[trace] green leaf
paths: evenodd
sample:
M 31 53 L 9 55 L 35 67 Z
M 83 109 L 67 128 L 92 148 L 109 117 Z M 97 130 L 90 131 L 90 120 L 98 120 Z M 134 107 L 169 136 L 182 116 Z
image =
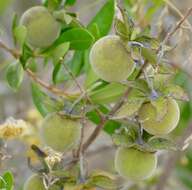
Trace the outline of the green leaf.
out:
M 80 73 L 82 69 L 84 64 L 83 55 L 84 52 L 82 51 L 76 51 L 73 56 L 71 60 L 67 63 L 72 72 L 74 76 L 78 76 Z
M 88 88 L 95 82 L 100 79 L 97 74 L 96 75 L 92 68 L 91 66 L 89 70 L 90 71 L 88 71 L 86 80 L 85 81 L 85 87 Z
M 134 145 L 135 142 L 137 137 L 137 126 L 133 125 L 129 125 L 131 126 L 121 128 L 115 133 L 114 133 L 112 137 L 113 141 L 116 144 L 114 145 L 121 146 L 129 147 L 133 145 Z
M 14 34 L 16 42 L 17 43 L 21 46 L 19 47 L 22 47 L 25 41 L 27 34 L 27 30 L 25 26 L 21 25 L 19 26 L 17 26 L 14 30 Z
M 29 58 L 33 57 L 33 52 L 30 47 L 26 44 L 24 43 L 22 51 L 22 54 L 20 58 L 20 62 L 21 62 L 24 68 L 25 68 L 25 66 Z
M 71 6 L 75 4 L 76 2 L 76 0 L 66 0 L 65 3 L 65 5 Z
M 117 112 L 114 117 L 114 118 L 119 119 L 124 118 L 131 117 L 136 114 L 138 110 L 139 110 L 145 99 L 143 98 L 134 98 L 136 99 L 132 98 L 130 99 L 129 97 L 128 100 Z
M 62 33 L 58 39 L 56 41 L 54 45 L 58 45 L 65 42 L 70 42 L 70 48 L 72 49 L 79 50 L 83 50 L 87 49 L 91 46 L 94 41 L 94 37 L 92 35 L 88 30 L 81 28 L 72 28 Z
M 11 172 L 8 171 L 4 173 L 3 176 L 0 176 L 0 189 L 5 190 L 13 190 L 14 180 L 13 176 Z
M 61 71 L 61 69 L 65 69 L 62 67 L 62 63 L 58 62 L 55 66 L 52 74 L 52 79 L 54 84 L 56 84 L 60 81 L 58 77 Z M 63 77 L 64 79 L 64 76 Z
M 16 61 L 17 62 L 12 63 L 8 66 L 6 74 L 6 78 L 10 87 L 15 90 L 17 90 L 20 86 L 23 80 L 24 72 L 22 65 L 21 66 L 20 62 Z
M 150 63 L 155 65 L 156 63 L 157 65 L 157 56 L 155 52 L 148 48 L 141 48 L 142 52 L 141 50 L 142 55 L 145 59 L 146 60 L 150 62 Z
M 120 128 L 121 124 L 121 123 L 115 121 L 109 120 L 108 120 L 105 125 L 104 127 L 104 131 L 110 135 L 112 135 L 115 131 L 116 129 Z M 86 115 L 90 121 L 91 121 L 97 125 L 101 122 L 100 119 L 100 118 L 96 111 L 94 110 L 89 112 Z M 107 114 L 109 110 L 104 107 L 101 107 L 100 110 L 102 112 L 105 114 Z
M 124 22 L 117 18 L 115 20 L 115 29 L 118 35 L 121 36 L 122 39 L 128 40 L 130 35 L 129 31 L 127 31 L 127 27 L 125 26 Z
M 168 108 L 168 104 L 167 99 L 163 97 L 160 97 L 154 100 L 151 100 L 151 104 L 153 105 L 156 110 L 156 117 L 157 121 L 161 121 L 167 113 Z
M 98 40 L 100 37 L 101 36 L 99 28 L 97 24 L 98 23 L 92 23 L 94 24 L 90 25 L 89 30 L 95 38 L 95 40 Z
M 67 14 L 65 10 L 62 9 L 62 10 L 55 11 L 53 14 L 53 16 L 54 16 L 56 20 L 63 22 L 67 25 L 68 25 L 73 21 L 73 17 L 71 15 Z
M 3 178 L 5 181 L 7 185 L 6 186 L 6 190 L 12 190 L 13 189 L 13 185 L 14 181 L 12 173 L 8 171 L 9 172 L 4 173 Z
M 102 171 L 101 171 L 97 170 L 99 171 L 94 171 L 89 178 L 88 183 L 88 185 L 93 185 L 99 187 L 103 189 L 116 189 L 117 187 L 117 179 L 112 174 Z
M 171 84 L 169 85 L 167 85 L 164 91 L 162 92 L 168 96 L 170 96 L 178 100 L 187 101 L 189 101 L 189 96 L 185 90 L 181 87 L 177 85 Z
M 152 137 L 152 139 L 151 137 L 147 143 L 152 149 L 157 150 L 177 150 L 177 147 L 175 143 L 169 139 L 164 138 L 160 137 Z
M 56 64 L 60 61 L 60 58 L 63 58 L 65 54 L 66 54 L 69 49 L 70 43 L 68 42 L 64 43 L 63 43 L 59 45 L 54 49 L 51 51 L 52 56 L 53 60 L 53 63 Z
M 16 14 L 14 14 L 12 20 L 12 24 L 11 28 L 12 34 L 14 45 L 16 45 L 16 41 L 14 31 L 17 26 L 18 22 L 18 15 Z
M 38 110 L 42 115 L 42 116 L 46 116 L 49 113 L 60 111 L 63 107 L 63 103 L 54 99 L 50 97 L 44 92 L 43 92 L 37 84 L 33 83 L 32 84 L 32 93 L 33 101 L 35 105 Z
M 96 15 L 90 22 L 88 25 L 88 29 L 91 31 L 92 31 L 93 25 L 97 24 L 98 28 L 100 32 L 100 37 L 107 35 L 110 30 L 112 25 L 115 12 L 115 0 L 107 0 L 107 1 L 104 5 Z
M 120 98 L 127 88 L 126 86 L 118 83 L 111 83 L 107 85 L 102 88 L 91 92 L 90 95 L 89 95 L 93 102 L 101 104 L 106 104 L 111 103 L 116 101 Z
M 59 8 L 59 7 L 61 4 L 63 0 L 43 0 L 43 2 L 44 6 L 45 6 L 50 10 L 54 10 L 58 8 Z

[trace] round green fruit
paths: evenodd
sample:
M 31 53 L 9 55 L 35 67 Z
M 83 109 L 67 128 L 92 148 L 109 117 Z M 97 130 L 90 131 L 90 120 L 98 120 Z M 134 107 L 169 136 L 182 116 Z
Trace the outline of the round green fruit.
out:
M 119 36 L 113 35 L 109 35 L 111 36 L 106 36 L 98 40 L 93 46 L 90 52 L 90 62 L 95 73 L 102 79 L 109 82 L 120 82 L 126 80 L 128 77 L 133 71 L 135 67 L 135 64 L 122 41 Z
M 44 143 L 48 146 L 55 150 L 60 152 L 64 152 L 70 150 L 76 146 L 79 143 L 81 134 L 81 125 L 79 121 L 70 119 L 63 117 L 59 116 L 58 114 L 54 113 L 55 114 L 48 115 L 44 120 L 42 123 L 41 128 L 41 136 Z
M 115 160 L 115 165 L 116 171 L 123 177 L 132 180 L 136 181 L 139 180 L 143 180 L 151 176 L 155 170 L 157 165 L 157 156 L 153 153 L 145 152 L 132 148 L 119 147 L 116 153 Z
M 166 106 L 167 106 L 166 112 L 162 119 L 158 119 L 157 115 L 156 108 L 150 103 L 143 104 L 139 111 L 139 119 L 141 122 L 142 127 L 149 133 L 153 135 L 165 135 L 169 133 L 176 128 L 177 125 L 179 121 L 180 116 L 180 112 L 179 107 L 177 103 L 174 99 L 168 97 Z
M 59 24 L 54 18 L 51 14 L 45 7 L 41 6 L 36 6 L 27 10 L 22 16 L 20 21 L 21 25 L 24 25 L 27 29 L 27 42 L 31 45 L 38 48 L 44 48 L 49 46 L 56 40 L 59 35 L 60 31 L 60 26 Z
M 25 183 L 24 186 L 24 190 L 46 190 L 46 188 L 44 186 L 42 177 L 39 176 L 35 174 L 36 175 L 32 175 Z M 60 188 L 58 186 L 54 185 L 50 187 L 49 190 L 60 190 Z

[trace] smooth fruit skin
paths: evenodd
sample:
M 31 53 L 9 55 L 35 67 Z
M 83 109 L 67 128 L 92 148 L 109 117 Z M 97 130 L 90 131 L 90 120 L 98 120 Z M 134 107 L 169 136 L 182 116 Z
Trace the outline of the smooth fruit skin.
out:
M 36 6 L 27 10 L 22 16 L 20 21 L 21 25 L 24 25 L 27 29 L 27 42 L 31 45 L 38 48 L 44 48 L 50 46 L 56 39 L 59 35 L 60 31 L 60 26 L 59 24 L 45 7 L 41 6 Z
M 48 115 L 44 120 L 42 123 L 41 128 L 41 135 L 42 139 L 46 145 L 57 151 L 62 152 L 64 152 L 72 149 L 73 148 L 79 143 L 81 134 L 81 126 L 80 122 L 62 117 L 54 113 L 55 114 Z
M 164 117 L 160 120 L 157 119 L 157 115 L 155 107 L 150 103 L 144 104 L 142 106 L 140 110 L 139 111 L 139 119 L 141 122 L 142 127 L 149 133 L 153 135 L 165 135 L 169 133 L 176 128 L 177 125 L 179 121 L 180 116 L 180 112 L 179 107 L 177 103 L 174 99 L 170 98 L 168 98 L 167 101 L 167 112 Z
M 46 190 L 45 186 L 44 188 L 43 179 L 41 177 L 35 174 L 33 175 L 25 182 L 24 186 L 24 190 Z M 51 190 L 60 190 L 60 188 L 58 186 L 54 185 L 48 189 Z
M 97 41 L 93 46 L 90 52 L 90 62 L 95 73 L 102 79 L 109 82 L 120 82 L 126 80 L 128 77 L 133 71 L 135 67 L 135 64 L 131 58 L 130 54 L 127 51 L 123 43 L 119 37 L 115 35 L 110 35 L 102 38 Z
M 141 151 L 133 148 L 120 147 L 116 152 L 115 161 L 115 168 L 116 170 L 120 175 L 121 176 L 127 179 L 135 181 L 139 180 L 143 180 L 151 176 L 155 170 L 157 165 L 157 157 L 154 153 L 144 152 Z

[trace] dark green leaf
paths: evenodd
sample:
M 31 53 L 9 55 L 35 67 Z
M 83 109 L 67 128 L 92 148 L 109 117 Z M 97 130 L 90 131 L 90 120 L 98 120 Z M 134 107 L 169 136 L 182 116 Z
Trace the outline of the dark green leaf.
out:
M 21 66 L 20 62 L 16 61 L 18 62 L 15 62 L 9 65 L 7 69 L 6 77 L 9 85 L 12 89 L 17 90 L 20 86 L 23 80 L 24 72 L 22 65 Z
M 21 62 L 24 68 L 25 68 L 25 66 L 29 58 L 33 57 L 33 52 L 30 47 L 26 44 L 24 43 L 22 51 L 22 54 L 20 58 L 20 62 Z
M 111 28 L 113 21 L 115 10 L 115 0 L 107 0 L 107 1 L 104 5 L 96 15 L 90 22 L 88 26 L 88 28 L 91 32 L 92 31 L 95 24 L 97 25 L 100 33 L 100 37 L 107 35 Z
M 13 190 L 14 180 L 13 176 L 11 172 L 8 171 L 4 173 L 3 176 L 0 176 L 0 189 L 5 190 Z
M 54 45 L 58 45 L 65 42 L 70 42 L 70 47 L 71 49 L 80 50 L 84 50 L 89 48 L 92 44 L 94 40 L 94 38 L 88 30 L 81 28 L 72 28 L 62 33 L 61 35 L 55 43 Z
M 76 2 L 76 0 L 66 0 L 65 3 L 65 5 L 67 5 L 71 6 L 75 4 Z
M 117 179 L 112 174 L 102 171 L 96 171 L 94 172 L 93 172 L 89 178 L 88 183 L 89 185 L 93 185 L 99 187 L 103 189 L 116 189 L 117 187 Z
M 91 98 L 93 102 L 101 104 L 106 104 L 117 101 L 120 98 L 127 88 L 126 86 L 118 83 L 112 83 L 98 90 L 96 90 L 90 93 L 90 98 Z
M 48 113 L 57 112 L 55 111 L 60 111 L 63 107 L 63 103 L 56 100 L 50 97 L 44 92 L 43 92 L 37 84 L 33 83 L 32 84 L 32 93 L 33 101 L 38 110 L 42 115 L 42 116 L 46 116 Z
M 155 52 L 148 48 L 142 48 L 142 52 L 141 50 L 142 55 L 144 58 L 144 59 L 148 61 L 152 64 L 157 64 L 157 56 Z
M 60 61 L 60 58 L 63 58 L 65 54 L 66 54 L 69 49 L 70 43 L 66 42 L 67 43 L 63 43 L 59 45 L 54 49 L 51 51 L 52 56 L 53 60 L 53 63 L 56 64 Z
M 25 41 L 27 33 L 27 30 L 25 26 L 21 25 L 19 26 L 17 26 L 14 30 L 14 34 L 16 42 L 16 43 L 20 45 L 20 47 L 22 47 Z

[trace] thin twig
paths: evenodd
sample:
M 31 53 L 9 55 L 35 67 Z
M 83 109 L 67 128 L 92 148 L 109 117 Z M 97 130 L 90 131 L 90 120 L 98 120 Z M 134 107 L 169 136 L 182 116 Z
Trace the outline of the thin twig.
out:
M 105 124 L 108 120 L 108 118 L 114 115 L 122 106 L 127 100 L 127 98 L 129 94 L 132 89 L 132 87 L 128 87 L 128 88 L 125 92 L 123 96 L 121 98 L 113 107 L 109 113 L 109 114 L 102 118 L 99 125 L 98 125 L 90 136 L 84 144 L 83 146 L 83 150 L 81 151 L 85 152 L 88 148 L 95 140 L 98 136 L 103 128 Z M 142 66 L 139 73 L 138 74 L 136 78 L 139 78 L 141 75 L 144 68 L 145 70 L 145 68 L 148 63 L 147 60 Z
M 66 97 L 67 98 L 75 98 L 79 96 L 79 93 L 72 94 L 64 91 L 64 90 L 58 88 L 52 85 L 48 84 L 37 77 L 30 69 L 27 69 L 25 70 L 28 75 L 32 80 L 36 82 L 44 88 L 53 93 L 57 95 Z M 0 48 L 4 49 L 7 52 L 11 55 L 16 59 L 19 59 L 21 55 L 16 49 L 12 49 L 10 48 L 6 45 L 0 40 Z
M 18 50 L 12 49 L 7 46 L 0 40 L 0 48 L 4 49 L 4 50 L 13 56 L 14 58 L 18 59 L 20 57 L 20 53 L 17 51 Z
M 185 17 L 177 7 L 169 0 L 164 0 L 165 3 L 178 14 L 181 18 L 182 19 Z M 192 33 L 192 26 L 190 22 L 186 19 L 185 20 L 186 24 L 187 24 L 191 31 Z
M 169 178 L 170 177 L 172 172 L 174 169 L 177 162 L 181 157 L 184 153 L 184 151 L 175 151 L 177 152 L 173 152 L 168 158 L 164 166 L 163 171 L 159 179 L 159 182 L 157 183 L 156 190 L 164 190 L 164 188 L 165 188 Z M 181 138 L 178 143 L 177 143 L 180 148 L 184 146 L 185 146 L 185 142 L 192 134 L 192 123 L 190 123 L 186 130 Z
M 187 12 L 175 27 L 169 32 L 167 34 L 163 42 L 163 44 L 166 44 L 172 36 L 176 33 L 178 29 L 180 29 L 182 25 L 186 20 L 192 13 L 192 8 L 190 8 Z
M 74 98 L 79 96 L 79 93 L 76 93 L 72 94 L 68 93 L 63 90 L 58 88 L 43 81 L 39 78 L 37 77 L 35 73 L 33 73 L 30 69 L 26 69 L 26 72 L 30 78 L 41 86 L 54 94 L 65 97 L 70 98 Z

